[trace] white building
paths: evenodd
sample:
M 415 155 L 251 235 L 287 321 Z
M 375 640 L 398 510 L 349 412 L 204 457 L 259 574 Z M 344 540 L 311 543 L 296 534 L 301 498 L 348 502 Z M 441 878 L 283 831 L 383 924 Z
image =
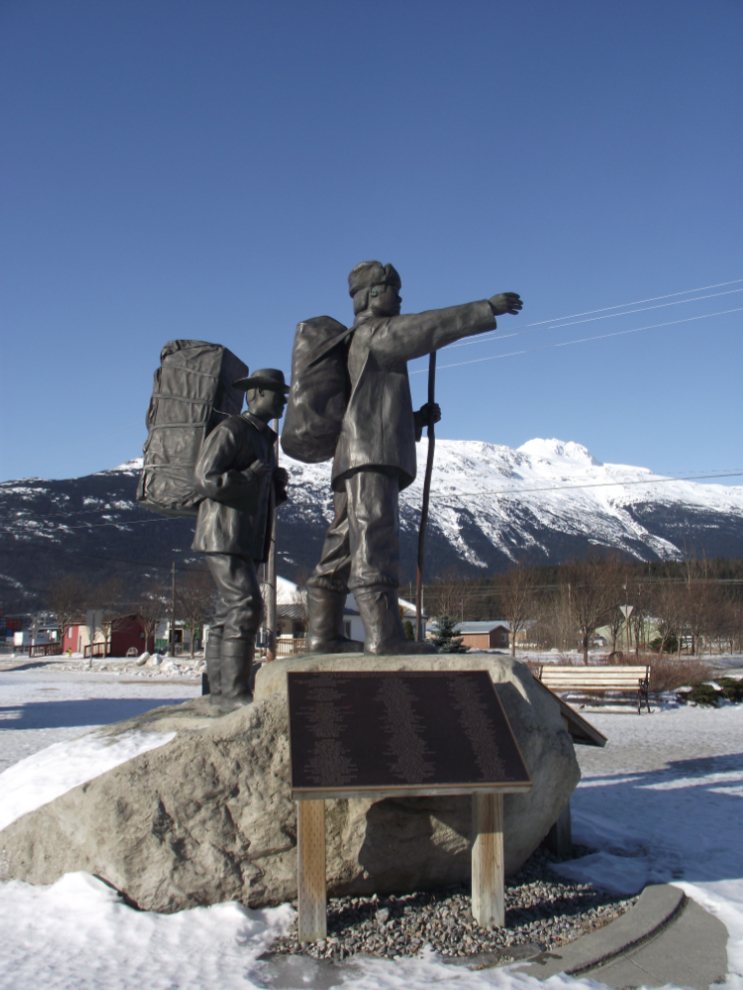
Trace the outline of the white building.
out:
M 294 641 L 301 640 L 302 644 L 296 643 L 298 649 L 303 649 L 307 628 L 306 592 L 299 589 L 295 583 L 277 576 L 277 636 L 279 647 L 293 645 Z M 351 639 L 363 642 L 365 638 L 365 632 L 353 594 L 349 594 L 346 601 L 344 620 L 344 634 Z M 410 621 L 415 628 L 416 613 L 414 604 L 400 598 L 399 603 L 402 610 L 403 621 Z M 423 635 L 425 638 L 425 614 L 423 620 Z M 265 599 L 266 588 L 264 584 L 261 589 Z

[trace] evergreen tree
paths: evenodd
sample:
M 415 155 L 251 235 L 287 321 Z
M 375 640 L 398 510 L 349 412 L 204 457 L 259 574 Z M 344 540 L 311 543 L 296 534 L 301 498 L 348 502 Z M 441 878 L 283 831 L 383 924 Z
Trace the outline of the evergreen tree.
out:
M 456 637 L 456 621 L 450 615 L 443 615 L 437 619 L 438 630 L 436 636 L 432 637 L 432 641 L 440 653 L 465 653 L 469 651 L 469 647 L 463 645 L 462 637 Z

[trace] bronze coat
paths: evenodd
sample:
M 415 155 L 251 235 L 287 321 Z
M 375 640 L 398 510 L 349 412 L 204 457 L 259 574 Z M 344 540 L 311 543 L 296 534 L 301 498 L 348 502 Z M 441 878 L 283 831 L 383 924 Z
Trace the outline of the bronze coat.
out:
M 246 412 L 239 416 L 231 416 L 218 425 L 205 439 L 195 469 L 195 488 L 205 498 L 200 504 L 192 549 L 204 553 L 238 554 L 262 561 L 266 559 L 269 514 L 274 471 L 277 465 L 274 444 L 277 435 L 271 428 Z M 250 464 L 259 459 L 270 466 L 271 471 L 260 480 L 250 469 Z
M 401 490 L 413 482 L 416 473 L 415 427 L 407 367 L 407 361 L 428 354 L 464 337 L 495 329 L 496 323 L 489 301 L 483 300 L 442 309 L 390 317 L 372 317 L 361 322 L 355 328 L 348 352 L 348 366 L 351 383 L 351 392 L 335 454 L 332 476 L 335 491 L 343 488 L 343 475 L 359 467 L 380 467 L 398 469 Z

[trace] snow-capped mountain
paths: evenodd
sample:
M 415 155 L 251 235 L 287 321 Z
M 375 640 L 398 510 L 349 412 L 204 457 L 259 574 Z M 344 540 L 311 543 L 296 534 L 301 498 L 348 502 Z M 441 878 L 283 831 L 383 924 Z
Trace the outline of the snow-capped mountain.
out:
M 671 480 L 640 467 L 600 463 L 579 443 L 534 439 L 516 449 L 484 442 L 436 440 L 427 544 L 442 552 L 442 541 L 460 562 L 477 569 L 501 570 L 510 562 L 525 558 L 536 563 L 560 561 L 588 550 L 591 546 L 613 548 L 637 559 L 678 559 L 693 553 L 731 557 L 743 555 L 743 488 Z M 329 489 L 330 464 L 304 465 L 284 459 L 294 482 L 306 493 L 312 492 L 312 505 L 321 504 Z M 423 476 L 422 469 L 414 483 L 401 494 L 401 521 L 404 534 L 417 538 Z M 423 466 L 427 451 L 425 438 L 419 445 L 419 464 Z
M 691 555 L 743 557 L 743 487 L 668 480 L 644 468 L 598 462 L 586 448 L 576 443 L 535 439 L 516 449 L 482 442 L 437 440 L 425 558 L 428 581 L 454 563 L 471 575 L 501 570 L 522 557 L 532 563 L 559 562 L 596 547 L 615 549 L 637 559 L 676 559 Z M 25 480 L 0 484 L 0 509 L 4 520 L 0 540 L 0 604 L 10 609 L 44 594 L 53 576 L 74 570 L 99 579 L 116 572 L 131 581 L 148 573 L 155 575 L 173 560 L 194 559 L 189 550 L 193 527 L 191 519 L 170 520 L 142 510 L 133 499 L 142 459 L 135 459 L 110 470 L 70 481 Z M 291 501 L 280 510 L 278 534 L 279 572 L 292 579 L 315 564 L 332 511 L 330 464 L 306 465 L 283 457 L 291 477 Z M 414 576 L 426 440 L 419 445 L 420 476 L 401 496 L 402 558 L 405 581 Z

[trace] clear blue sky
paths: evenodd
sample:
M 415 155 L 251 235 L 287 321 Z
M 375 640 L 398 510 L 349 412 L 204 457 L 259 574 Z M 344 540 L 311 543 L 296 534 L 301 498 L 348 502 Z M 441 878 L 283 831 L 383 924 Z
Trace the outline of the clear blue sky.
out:
M 524 312 L 500 321 L 504 332 L 569 315 L 743 278 L 742 201 L 743 4 L 736 0 L 507 0 L 373 0 L 177 0 L 4 0 L 0 4 L 0 316 L 2 336 L 2 479 L 78 476 L 114 465 L 140 453 L 151 382 L 162 344 L 176 336 L 223 342 L 252 367 L 288 365 L 297 321 L 323 313 L 351 321 L 346 274 L 361 259 L 391 261 L 402 274 L 403 311 L 413 312 L 514 290 L 525 298 Z M 741 468 L 743 312 L 493 360 L 497 354 L 743 307 L 743 292 L 441 352 L 437 392 L 445 414 L 437 435 L 518 445 L 537 435 L 581 442 L 600 460 L 643 465 L 666 472 Z M 413 375 L 414 400 L 424 401 L 426 375 Z M 743 280 L 698 295 L 743 288 Z

